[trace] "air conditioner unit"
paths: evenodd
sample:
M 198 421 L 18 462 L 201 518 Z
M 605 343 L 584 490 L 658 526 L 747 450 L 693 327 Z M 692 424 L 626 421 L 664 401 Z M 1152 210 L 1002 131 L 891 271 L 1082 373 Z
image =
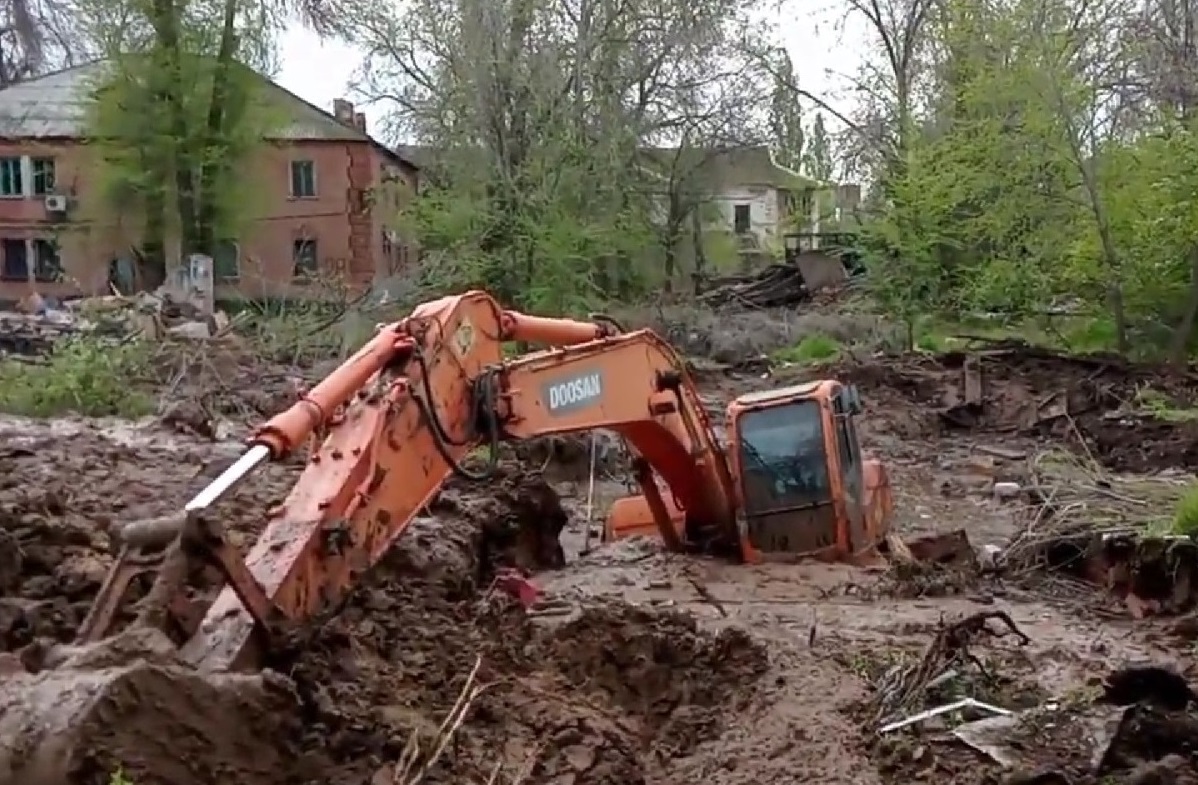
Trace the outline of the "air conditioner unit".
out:
M 63 213 L 67 212 L 68 201 L 66 195 L 46 195 L 44 202 L 45 208 L 48 212 Z

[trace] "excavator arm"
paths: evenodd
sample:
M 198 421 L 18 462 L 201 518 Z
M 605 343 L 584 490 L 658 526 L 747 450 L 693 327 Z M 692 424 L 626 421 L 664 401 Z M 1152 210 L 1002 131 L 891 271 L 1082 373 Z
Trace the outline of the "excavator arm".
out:
M 228 583 L 182 648 L 184 658 L 201 668 L 218 670 L 250 665 L 260 654 L 255 635 L 276 618 L 303 619 L 338 603 L 362 573 L 375 565 L 454 472 L 481 481 L 488 473 L 466 470 L 462 461 L 481 445 L 603 428 L 622 434 L 637 455 L 637 475 L 667 546 L 685 547 L 666 510 L 653 472 L 671 489 L 675 506 L 685 511 L 688 539 L 738 544 L 735 491 L 728 466 L 681 359 L 661 338 L 646 330 L 622 334 L 611 324 L 535 317 L 503 309 L 486 293 L 471 292 L 420 305 L 409 318 L 381 328 L 373 339 L 296 404 L 260 427 L 243 457 L 186 506 L 186 521 L 166 525 L 174 535 L 263 462 L 282 459 L 316 435 L 323 437 L 284 504 L 268 513 L 267 527 L 241 563 L 231 558 L 217 531 L 206 527 L 211 562 L 221 566 Z M 555 347 L 504 361 L 503 345 L 511 341 Z M 130 524 L 127 548 L 150 540 Z M 94 636 L 94 625 L 83 625 Z

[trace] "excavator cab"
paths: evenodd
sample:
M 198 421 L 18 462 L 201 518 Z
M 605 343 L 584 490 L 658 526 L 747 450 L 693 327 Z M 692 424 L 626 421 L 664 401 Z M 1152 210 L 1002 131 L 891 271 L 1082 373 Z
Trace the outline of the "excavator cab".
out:
M 857 562 L 871 557 L 887 531 L 894 507 L 888 477 L 881 462 L 864 457 L 858 436 L 856 418 L 864 410 L 858 388 L 829 379 L 746 395 L 736 398 L 728 407 L 726 457 L 738 498 L 737 522 L 741 535 L 740 550 L 747 561 L 808 557 Z M 615 502 L 605 534 L 612 539 L 654 533 L 653 515 L 642 495 Z M 667 491 L 662 496 L 675 530 L 686 540 L 687 515 Z
M 730 404 L 728 457 L 740 496 L 739 521 L 749 556 L 788 555 L 855 561 L 872 554 L 885 533 L 893 506 L 888 481 L 881 463 L 864 458 L 857 432 L 856 417 L 864 410 L 857 387 L 833 381 L 819 381 L 742 396 Z

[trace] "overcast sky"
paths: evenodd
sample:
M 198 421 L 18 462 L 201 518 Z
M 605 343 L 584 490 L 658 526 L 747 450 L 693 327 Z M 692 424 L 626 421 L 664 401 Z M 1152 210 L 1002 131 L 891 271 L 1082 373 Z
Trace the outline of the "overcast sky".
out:
M 849 94 L 842 79 L 836 75 L 856 73 L 864 43 L 860 25 L 850 24 L 845 30 L 843 5 L 837 0 L 783 0 L 782 8 L 772 17 L 796 65 L 800 83 L 805 89 L 822 96 L 834 106 L 843 107 Z M 323 42 L 314 34 L 297 25 L 283 38 L 281 55 L 282 65 L 278 80 L 282 86 L 327 110 L 331 110 L 333 99 L 349 96 L 349 84 L 362 56 L 349 45 L 337 42 Z M 386 106 L 367 106 L 358 108 L 366 113 L 370 128 L 378 128 Z

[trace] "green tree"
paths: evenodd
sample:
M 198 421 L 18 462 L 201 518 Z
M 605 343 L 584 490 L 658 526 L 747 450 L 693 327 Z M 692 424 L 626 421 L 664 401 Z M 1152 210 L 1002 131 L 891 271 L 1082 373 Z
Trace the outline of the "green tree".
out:
M 781 51 L 777 56 L 778 63 L 772 70 L 773 86 L 769 114 L 771 137 L 775 160 L 782 165 L 797 171 L 801 169 L 804 161 L 804 136 L 801 106 L 793 88 L 797 83 L 792 59 L 786 51 Z
M 831 142 L 825 127 L 824 116 L 822 112 L 816 112 L 809 132 L 806 146 L 802 158 L 802 168 L 803 173 L 819 181 L 831 181 L 835 170 Z
M 435 153 L 429 188 L 403 218 L 428 253 L 424 282 L 438 286 L 484 285 L 506 299 L 526 307 L 557 311 L 581 310 L 602 297 L 632 297 L 662 287 L 675 271 L 674 256 L 700 199 L 683 173 L 667 161 L 680 146 L 697 150 L 746 138 L 740 127 L 756 114 L 745 107 L 761 100 L 752 89 L 756 72 L 736 51 L 746 24 L 744 7 L 732 0 L 707 0 L 681 7 L 676 0 L 537 2 L 529 0 L 415 0 L 399 14 L 376 0 L 360 0 L 349 37 L 370 52 L 361 92 L 392 104 L 396 128 Z
M 92 89 L 89 131 L 103 188 L 94 210 L 105 215 L 134 213 L 143 217 L 140 247 L 148 283 L 162 280 L 169 260 L 190 253 L 216 254 L 222 242 L 235 240 L 246 223 L 254 218 L 252 179 L 244 174 L 268 135 L 287 119 L 260 72 L 267 66 L 285 6 L 252 0 L 106 0 L 95 5 L 79 4 L 81 32 L 104 61 Z
M 1163 345 L 1157 325 L 1172 325 L 1174 355 L 1191 339 L 1198 295 L 1190 204 L 1195 184 L 1183 162 L 1195 160 L 1190 132 L 1174 98 L 1168 110 L 1109 76 L 1134 69 L 1144 77 L 1153 74 L 1139 46 L 1123 47 L 1145 23 L 1116 2 L 1078 3 L 1068 0 L 1021 0 L 999 5 L 958 2 L 941 3 L 924 17 L 922 38 L 908 59 L 892 56 L 911 27 L 882 36 L 885 63 L 908 63 L 917 77 L 904 81 L 923 92 L 907 95 L 907 113 L 873 95 L 858 125 L 858 146 L 873 147 L 883 188 L 865 232 L 869 260 L 878 273 L 879 294 L 899 316 L 935 312 L 948 315 L 997 310 L 1018 319 L 1068 305 L 1072 309 L 1106 314 L 1114 349 Z

